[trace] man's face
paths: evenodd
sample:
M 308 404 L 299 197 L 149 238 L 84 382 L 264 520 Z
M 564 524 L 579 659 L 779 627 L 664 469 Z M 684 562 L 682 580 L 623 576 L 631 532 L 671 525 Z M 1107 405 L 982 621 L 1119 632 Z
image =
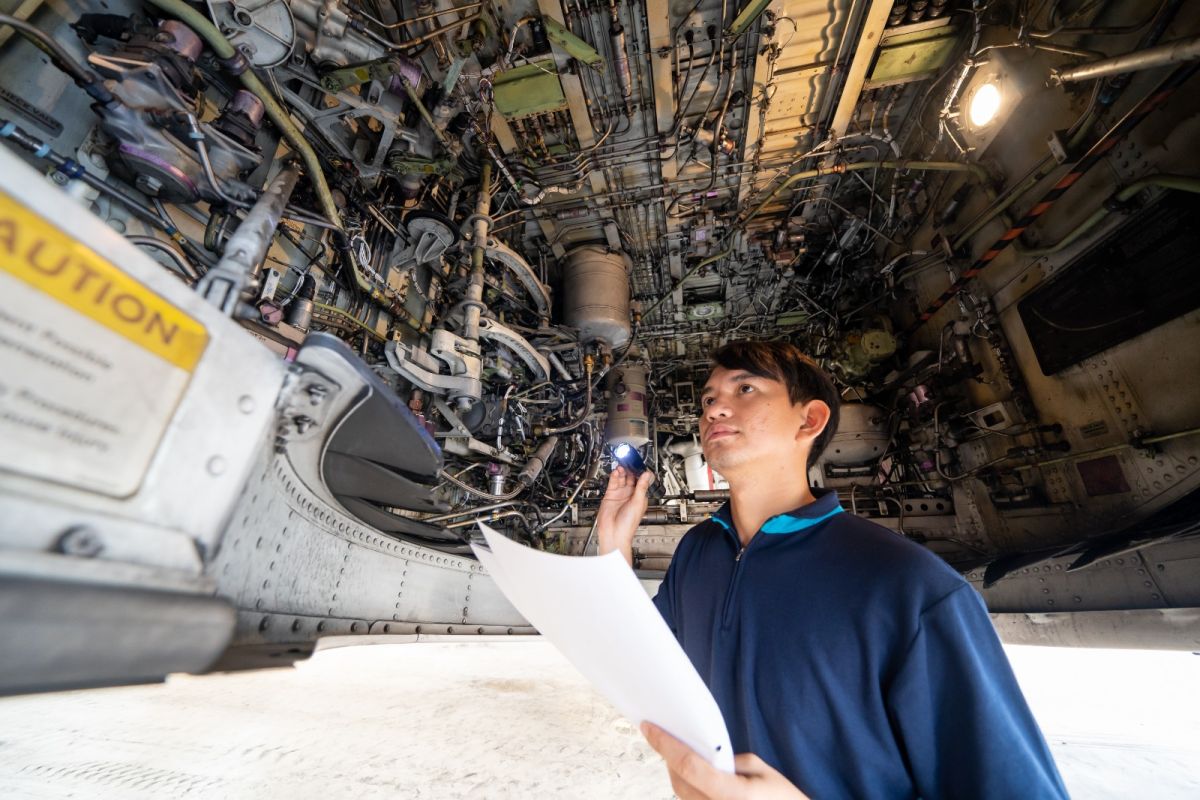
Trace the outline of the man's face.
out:
M 730 370 L 717 366 L 711 374 L 701 394 L 700 438 L 705 456 L 712 468 L 726 475 L 745 464 L 760 464 L 765 467 L 772 464 L 806 458 L 810 439 L 805 428 L 807 403 L 791 404 L 785 384 L 781 381 L 760 377 L 741 370 Z

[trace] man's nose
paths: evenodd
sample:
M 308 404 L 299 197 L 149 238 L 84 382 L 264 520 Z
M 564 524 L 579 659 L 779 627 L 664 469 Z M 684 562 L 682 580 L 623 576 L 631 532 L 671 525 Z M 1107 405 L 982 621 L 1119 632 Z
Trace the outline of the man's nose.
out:
M 704 418 L 712 422 L 718 419 L 727 419 L 730 415 L 730 408 L 726 399 L 719 396 L 712 396 L 711 401 L 705 408 Z

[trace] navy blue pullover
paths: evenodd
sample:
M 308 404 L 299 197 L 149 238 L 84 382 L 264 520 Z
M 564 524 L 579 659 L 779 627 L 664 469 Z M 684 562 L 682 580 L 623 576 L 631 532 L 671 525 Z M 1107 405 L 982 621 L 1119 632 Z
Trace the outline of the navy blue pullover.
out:
M 918 545 L 872 522 L 844 513 L 832 491 L 800 509 L 771 518 L 742 550 L 727 506 L 683 536 L 654 602 L 718 702 L 737 753 L 755 752 L 815 800 L 843 798 L 1065 798 L 1066 792 L 1047 746 L 1019 688 L 979 595 L 942 560 Z

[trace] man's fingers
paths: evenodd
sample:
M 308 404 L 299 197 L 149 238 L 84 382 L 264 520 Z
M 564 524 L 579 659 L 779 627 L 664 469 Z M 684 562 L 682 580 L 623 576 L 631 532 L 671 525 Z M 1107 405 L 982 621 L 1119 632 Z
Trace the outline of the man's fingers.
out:
M 636 484 L 636 491 L 639 496 L 645 496 L 649 489 L 655 478 L 654 474 L 647 470 L 638 477 Z
M 759 757 L 752 753 L 745 753 L 736 755 L 734 761 L 737 774 L 749 776 L 761 775 L 771 768 Z
M 618 466 L 610 473 L 608 481 L 606 493 L 625 488 L 626 484 L 626 472 L 623 468 Z
M 706 797 L 733 797 L 740 787 L 735 776 L 719 771 L 685 744 L 651 723 L 643 722 L 642 731 L 651 745 L 665 760 L 669 770 Z
M 706 796 L 694 787 L 689 784 L 673 771 L 668 769 L 671 786 L 676 796 L 681 800 L 713 800 Z

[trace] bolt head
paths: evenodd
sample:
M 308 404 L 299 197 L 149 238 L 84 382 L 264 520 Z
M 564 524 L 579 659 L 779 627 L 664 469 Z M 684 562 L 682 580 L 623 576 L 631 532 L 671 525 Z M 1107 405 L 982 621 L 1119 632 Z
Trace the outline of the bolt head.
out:
M 104 549 L 103 539 L 95 529 L 85 525 L 73 527 L 64 532 L 58 542 L 58 550 L 64 554 L 79 557 L 90 558 L 99 555 Z

